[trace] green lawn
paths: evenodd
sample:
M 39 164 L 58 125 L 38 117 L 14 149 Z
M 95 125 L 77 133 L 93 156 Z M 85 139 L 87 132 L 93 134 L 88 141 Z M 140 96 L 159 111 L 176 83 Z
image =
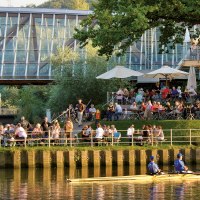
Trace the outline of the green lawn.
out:
M 114 124 L 118 130 L 127 130 L 130 125 L 133 124 L 135 125 L 135 129 L 141 129 L 143 125 L 149 125 L 147 124 L 156 125 L 160 125 L 164 128 L 162 129 L 200 129 L 200 120 L 151 120 L 147 121 L 143 120 L 134 120 L 136 121 L 130 120 L 122 120 L 120 121 L 103 121 L 99 122 L 103 125 L 103 124 L 110 125 Z

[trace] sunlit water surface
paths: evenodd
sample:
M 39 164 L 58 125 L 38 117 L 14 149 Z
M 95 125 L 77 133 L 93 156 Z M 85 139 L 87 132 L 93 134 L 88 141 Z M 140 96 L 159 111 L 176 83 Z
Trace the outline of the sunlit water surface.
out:
M 116 200 L 117 199 L 140 199 L 144 200 L 149 199 L 156 200 L 165 199 L 188 199 L 199 199 L 200 195 L 200 181 L 184 181 L 178 180 L 175 182 L 167 181 L 152 183 L 145 183 L 145 179 L 143 183 L 134 183 L 130 181 L 125 182 L 117 182 L 81 183 L 69 183 L 67 179 L 76 178 L 81 178 L 104 176 L 116 176 L 140 174 L 146 174 L 146 168 L 140 168 L 136 170 L 132 168 L 112 168 L 89 168 L 76 169 L 72 168 L 44 169 L 24 169 L 20 170 L 4 169 L 0 169 L 0 199 L 4 200 L 11 199 L 29 200 L 34 199 L 55 199 L 53 200 L 62 199 L 78 199 L 84 200 L 93 199 L 98 200 L 105 199 L 109 200 L 110 199 Z M 165 170 L 169 170 L 166 166 Z

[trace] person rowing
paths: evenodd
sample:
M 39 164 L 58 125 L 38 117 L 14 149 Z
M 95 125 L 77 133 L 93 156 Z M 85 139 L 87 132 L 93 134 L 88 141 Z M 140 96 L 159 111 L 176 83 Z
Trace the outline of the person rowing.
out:
M 188 171 L 188 167 L 185 165 L 183 159 L 182 161 L 183 155 L 180 153 L 178 153 L 177 156 L 177 158 L 174 162 L 175 172 L 178 173 L 184 173 L 188 174 L 193 173 L 192 171 Z
M 151 175 L 158 174 L 162 174 L 161 169 L 160 170 L 158 166 L 154 161 L 154 156 L 150 156 L 150 163 L 148 164 L 148 168 L 149 172 Z

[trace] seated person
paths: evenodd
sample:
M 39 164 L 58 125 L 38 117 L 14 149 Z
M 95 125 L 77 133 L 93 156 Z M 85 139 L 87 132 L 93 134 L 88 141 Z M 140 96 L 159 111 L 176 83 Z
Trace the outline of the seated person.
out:
M 121 133 L 119 132 L 115 132 L 113 135 L 113 141 L 115 142 L 119 142 L 121 138 Z
M 175 171 L 178 173 L 183 173 L 188 170 L 188 169 L 187 165 L 186 167 L 183 160 L 182 159 L 183 155 L 180 153 L 178 153 L 177 156 L 177 158 L 174 162 Z
M 157 129 L 158 133 L 157 131 L 157 140 L 159 141 L 163 141 L 164 139 L 164 133 L 162 127 L 163 126 L 158 126 Z
M 154 156 L 150 156 L 150 163 L 148 165 L 148 169 L 149 173 L 153 175 L 154 174 L 159 174 L 161 171 L 158 166 L 154 161 Z
M 193 86 L 191 86 L 188 91 L 189 93 L 190 98 L 195 97 L 197 94 Z
M 116 97 L 118 103 L 121 104 L 122 104 L 124 93 L 122 89 L 120 87 L 119 89 L 116 93 L 117 96 Z
M 82 130 L 81 134 L 83 142 L 85 142 L 89 140 L 88 130 L 87 132 L 88 128 L 88 127 L 89 126 L 85 125 Z
M 96 142 L 95 145 L 98 146 L 98 142 L 102 140 L 104 135 L 104 131 L 101 125 L 102 124 L 97 124 L 96 134 L 94 138 L 94 142 Z
M 175 87 L 172 87 L 171 94 L 172 99 L 173 99 L 177 97 L 178 97 L 179 93 Z
M 131 106 L 130 105 L 130 110 L 133 111 L 138 111 L 139 108 L 138 107 L 136 102 L 133 102 Z
M 16 127 L 15 134 L 15 138 L 20 141 L 17 142 L 17 144 L 21 144 L 24 145 L 25 143 L 24 142 L 26 137 L 27 139 L 27 134 L 25 130 L 21 125 L 19 122 Z

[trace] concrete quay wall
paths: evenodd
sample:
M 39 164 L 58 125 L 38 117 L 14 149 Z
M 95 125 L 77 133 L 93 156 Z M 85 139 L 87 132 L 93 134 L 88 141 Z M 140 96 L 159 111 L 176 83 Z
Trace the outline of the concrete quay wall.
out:
M 19 150 L 0 152 L 0 168 L 34 168 L 39 167 L 43 168 L 58 167 L 86 167 L 91 166 L 95 167 L 106 166 L 123 166 L 127 165 L 132 166 L 146 166 L 149 160 L 150 155 L 155 155 L 156 161 L 159 165 L 168 165 L 173 163 L 176 158 L 176 155 L 180 152 L 184 155 L 184 159 L 187 164 L 200 164 L 200 149 L 189 149 L 166 149 L 158 150 L 160 149 L 152 150 L 95 150 L 81 151 L 77 150 L 67 151 L 58 150 L 60 151 L 42 150 Z

